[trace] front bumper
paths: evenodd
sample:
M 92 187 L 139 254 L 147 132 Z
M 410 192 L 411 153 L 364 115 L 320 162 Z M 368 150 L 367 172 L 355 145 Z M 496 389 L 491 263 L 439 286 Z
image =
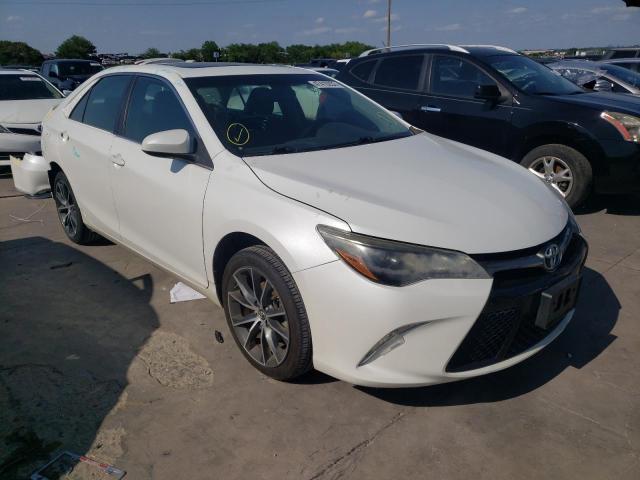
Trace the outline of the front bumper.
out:
M 39 153 L 41 150 L 41 138 L 39 135 L 35 135 L 8 133 L 0 133 L 0 166 L 6 166 L 10 165 L 10 154 Z
M 575 313 L 572 309 L 540 335 L 520 335 L 520 344 L 514 344 L 514 332 L 529 333 L 529 311 L 534 311 L 541 291 L 561 281 L 568 275 L 580 275 L 586 256 L 586 242 L 576 234 L 577 242 L 574 252 L 556 272 L 531 276 L 516 273 L 514 278 L 504 275 L 488 280 L 430 280 L 400 288 L 375 284 L 360 276 L 340 261 L 305 270 L 294 274 L 308 313 L 313 341 L 313 361 L 316 369 L 348 382 L 364 386 L 387 387 L 420 386 L 447 382 L 497 371 L 516 364 L 538 352 L 562 332 Z M 462 348 L 476 337 L 475 332 L 483 317 L 498 301 L 508 300 L 525 305 L 531 310 L 523 310 L 510 321 L 509 327 L 499 338 L 485 339 L 500 347 L 495 350 L 480 351 L 480 358 L 462 357 L 465 361 L 451 368 L 450 364 Z M 365 365 L 361 363 L 373 346 L 390 333 L 409 326 L 414 327 L 402 333 L 404 343 Z
M 609 194 L 617 194 L 640 193 L 640 144 L 620 140 L 618 141 L 603 141 L 602 145 L 605 151 L 606 159 L 606 169 L 602 172 L 594 171 L 594 182 L 596 191 L 600 193 Z

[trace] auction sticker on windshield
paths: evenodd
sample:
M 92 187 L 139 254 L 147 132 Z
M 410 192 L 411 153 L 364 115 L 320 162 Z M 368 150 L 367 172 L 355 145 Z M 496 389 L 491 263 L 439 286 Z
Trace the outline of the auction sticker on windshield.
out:
M 344 88 L 342 85 L 337 82 L 333 81 L 309 81 L 308 83 L 319 89 L 334 88 Z

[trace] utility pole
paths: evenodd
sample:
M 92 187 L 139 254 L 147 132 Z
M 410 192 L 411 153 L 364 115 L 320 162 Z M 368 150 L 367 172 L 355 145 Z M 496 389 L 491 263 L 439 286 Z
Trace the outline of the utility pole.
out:
M 391 47 L 391 14 L 392 0 L 388 0 L 387 24 L 387 39 L 386 43 L 389 48 Z

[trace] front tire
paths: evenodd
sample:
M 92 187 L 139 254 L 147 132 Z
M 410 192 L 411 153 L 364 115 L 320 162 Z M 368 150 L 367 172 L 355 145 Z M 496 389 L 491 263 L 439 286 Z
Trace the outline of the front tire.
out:
M 96 241 L 100 236 L 89 229 L 83 222 L 81 212 L 72 189 L 66 176 L 61 170 L 54 178 L 53 192 L 53 196 L 61 225 L 67 236 L 70 240 L 77 244 L 87 244 Z
M 528 169 L 546 183 L 557 190 L 565 199 L 571 208 L 575 208 L 583 203 L 591 191 L 592 179 L 593 175 L 591 165 L 585 156 L 573 148 L 559 144 L 548 144 L 533 149 L 521 160 L 521 165 Z
M 292 380 L 308 372 L 312 367 L 312 346 L 310 329 L 305 308 L 299 291 L 289 271 L 276 254 L 268 247 L 260 245 L 247 248 L 234 255 L 226 266 L 223 277 L 223 304 L 228 325 L 236 343 L 247 360 L 257 369 L 266 375 L 278 380 L 287 381 Z

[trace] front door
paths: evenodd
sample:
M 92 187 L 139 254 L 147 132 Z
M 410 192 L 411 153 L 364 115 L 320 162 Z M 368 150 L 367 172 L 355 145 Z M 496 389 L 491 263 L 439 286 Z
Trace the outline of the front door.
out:
M 120 224 L 121 242 L 163 267 L 180 275 L 194 284 L 203 287 L 207 287 L 202 238 L 202 224 L 203 202 L 211 170 L 193 160 L 199 156 L 207 156 L 200 141 L 194 159 L 187 159 L 150 155 L 142 151 L 141 144 L 145 136 L 162 131 L 174 129 L 185 129 L 195 138 L 196 132 L 176 93 L 163 79 L 147 76 L 138 76 L 133 87 L 122 132 L 114 141 L 111 150 L 111 182 Z
M 430 73 L 426 95 L 422 98 L 420 127 L 435 134 L 495 153 L 503 156 L 507 154 L 507 142 L 511 126 L 511 96 L 509 92 L 479 67 L 468 61 L 457 56 L 441 55 L 433 55 L 431 62 Z M 499 102 L 487 101 L 474 98 L 478 85 L 497 85 L 503 93 L 503 97 Z

